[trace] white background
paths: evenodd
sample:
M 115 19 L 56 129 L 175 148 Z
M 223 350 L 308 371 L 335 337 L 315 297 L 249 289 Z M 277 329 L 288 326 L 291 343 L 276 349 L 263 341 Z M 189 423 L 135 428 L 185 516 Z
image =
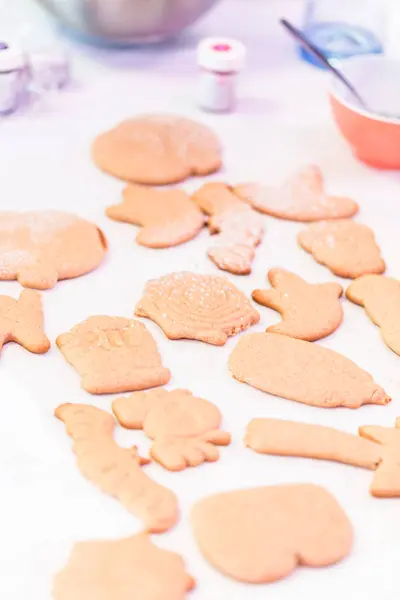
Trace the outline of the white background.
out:
M 109 409 L 112 397 L 93 397 L 81 390 L 79 378 L 54 346 L 54 338 L 91 314 L 131 316 L 147 279 L 179 269 L 215 274 L 217 270 L 205 255 L 209 239 L 206 229 L 195 241 L 174 249 L 154 251 L 135 245 L 135 227 L 110 221 L 103 216 L 106 205 L 118 202 L 122 184 L 98 172 L 89 159 L 89 146 L 95 135 L 122 119 L 143 111 L 171 111 L 196 118 L 215 128 L 224 144 L 224 170 L 218 177 L 232 183 L 253 178 L 277 183 L 290 169 L 311 160 L 323 167 L 329 191 L 351 195 L 360 203 L 359 221 L 373 226 L 391 275 L 400 275 L 400 175 L 374 171 L 356 162 L 331 121 L 326 92 L 326 75 L 298 61 L 291 44 L 275 24 L 279 15 L 296 18 L 300 5 L 291 1 L 247 2 L 233 0 L 222 4 L 178 43 L 162 48 L 128 52 L 111 52 L 70 44 L 74 67 L 74 81 L 69 90 L 42 98 L 32 108 L 0 122 L 0 205 L 2 209 L 56 208 L 73 211 L 98 223 L 109 239 L 110 251 L 107 260 L 96 272 L 84 278 L 58 284 L 56 288 L 43 294 L 46 328 L 53 345 L 47 356 L 34 356 L 12 343 L 3 351 L 0 364 L 0 597 L 5 600 L 49 600 L 52 576 L 65 563 L 72 540 L 119 537 L 139 531 L 139 522 L 112 499 L 100 493 L 79 475 L 63 424 L 53 417 L 54 409 L 63 402 L 83 402 Z M 354 433 L 363 424 L 392 425 L 399 414 L 400 359 L 384 346 L 378 329 L 370 323 L 362 309 L 344 301 L 345 320 L 338 331 L 320 344 L 342 352 L 370 372 L 394 399 L 387 407 L 368 406 L 354 411 L 347 409 L 323 410 L 272 397 L 233 380 L 227 371 L 227 360 L 238 339 L 232 337 L 223 349 L 196 342 L 168 341 L 156 325 L 147 323 L 173 376 L 170 387 L 185 387 L 219 405 L 225 417 L 224 427 L 233 434 L 233 445 L 221 451 L 221 461 L 173 475 L 155 464 L 147 468 L 149 474 L 178 493 L 183 518 L 174 530 L 153 540 L 161 546 L 181 552 L 198 584 L 192 600 L 328 599 L 393 600 L 398 597 L 398 575 L 400 560 L 400 500 L 375 500 L 368 495 L 371 472 L 321 461 L 261 456 L 244 448 L 242 440 L 246 425 L 252 417 L 269 416 L 332 425 Z M 338 498 L 354 525 L 355 543 L 351 557 L 333 568 L 316 570 L 302 568 L 284 581 L 266 586 L 246 586 L 227 579 L 211 568 L 199 554 L 189 528 L 189 510 L 196 500 L 216 491 L 282 482 L 310 482 L 322 484 Z M 195 46 L 200 36 L 220 33 L 240 37 L 249 47 L 249 60 L 240 85 L 241 100 L 236 113 L 226 116 L 205 115 L 195 107 L 194 88 L 196 83 Z M 268 269 L 276 265 L 291 269 L 313 282 L 334 280 L 333 276 L 296 245 L 297 225 L 266 218 L 266 234 L 255 261 L 252 277 L 229 277 L 246 293 L 264 285 Z M 138 443 L 143 452 L 148 446 L 141 432 L 118 431 L 118 440 L 124 444 Z M 261 331 L 279 318 L 274 312 L 260 306 L 261 322 L 252 330 Z M 1 283 L 1 291 L 16 296 L 21 292 L 17 283 Z M 202 181 L 190 181 L 186 189 L 196 189 Z M 28 18 L 35 23 L 33 8 Z

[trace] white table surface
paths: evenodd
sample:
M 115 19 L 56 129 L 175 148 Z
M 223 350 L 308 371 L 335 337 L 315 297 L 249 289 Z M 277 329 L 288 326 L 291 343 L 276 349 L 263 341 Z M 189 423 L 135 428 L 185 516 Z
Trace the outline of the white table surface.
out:
M 296 1 L 227 0 L 178 43 L 167 48 L 125 52 L 111 52 L 70 44 L 76 80 L 68 91 L 45 97 L 30 110 L 0 122 L 0 201 L 2 209 L 29 209 L 54 208 L 73 211 L 98 223 L 109 239 L 110 251 L 107 260 L 96 272 L 80 279 L 58 284 L 54 290 L 43 293 L 46 327 L 53 346 L 46 356 L 35 356 L 10 343 L 1 355 L 0 482 L 0 597 L 5 600 L 49 600 L 52 575 L 64 564 L 72 541 L 123 536 L 138 532 L 140 523 L 114 500 L 99 492 L 79 474 L 63 424 L 53 417 L 54 409 L 63 402 L 91 403 L 110 410 L 111 397 L 94 397 L 81 390 L 78 375 L 64 360 L 54 344 L 55 337 L 92 314 L 131 316 L 147 279 L 176 270 L 186 269 L 206 273 L 219 272 L 205 255 L 210 240 L 206 230 L 194 241 L 175 249 L 154 251 L 135 245 L 135 228 L 105 219 L 104 207 L 118 201 L 122 184 L 100 173 L 91 162 L 88 149 L 94 136 L 119 120 L 144 111 L 173 111 L 212 125 L 223 141 L 225 170 L 217 177 L 232 182 L 253 178 L 276 182 L 291 168 L 312 160 L 322 166 L 331 192 L 349 194 L 360 203 L 359 221 L 373 226 L 391 275 L 400 275 L 399 205 L 400 195 L 399 174 L 373 171 L 356 162 L 334 127 L 326 100 L 326 75 L 298 61 L 291 44 L 275 24 L 279 15 L 294 17 L 302 6 Z M 255 600 L 334 599 L 393 600 L 398 597 L 397 583 L 400 560 L 400 500 L 375 500 L 368 495 L 371 472 L 327 462 L 262 456 L 244 448 L 242 440 L 246 424 L 254 417 L 278 417 L 336 426 L 354 433 L 363 424 L 393 425 L 399 413 L 400 359 L 386 348 L 378 332 L 360 308 L 344 301 L 345 321 L 337 332 L 320 344 L 344 353 L 368 371 L 394 398 L 388 407 L 367 406 L 355 411 L 344 409 L 323 410 L 276 398 L 235 382 L 227 371 L 227 359 L 239 338 L 231 338 L 223 349 L 196 342 L 168 341 L 155 323 L 146 323 L 157 341 L 164 363 L 174 374 L 169 387 L 185 387 L 217 404 L 224 413 L 226 428 L 234 434 L 232 446 L 221 451 L 221 461 L 173 475 L 154 464 L 147 472 L 178 493 L 183 518 L 174 530 L 153 540 L 161 546 L 181 552 L 199 587 L 189 596 L 194 600 Z M 337 497 L 353 523 L 356 541 L 351 556 L 336 567 L 313 570 L 302 568 L 282 582 L 264 586 L 247 586 L 231 581 L 212 569 L 198 552 L 187 522 L 191 506 L 197 499 L 217 491 L 283 482 L 311 482 L 323 485 Z M 199 36 L 218 33 L 241 37 L 249 47 L 249 60 L 240 85 L 241 100 L 236 113 L 221 117 L 200 112 L 194 104 L 193 89 L 196 83 L 195 46 Z M 295 244 L 298 225 L 265 218 L 267 230 L 250 277 L 230 277 L 245 293 L 264 285 L 268 268 L 275 266 L 287 267 L 316 283 L 335 279 Z M 137 443 L 144 452 L 149 445 L 141 432 L 118 431 L 118 440 L 125 444 Z M 252 330 L 261 331 L 279 318 L 274 312 L 260 306 L 261 322 Z M 2 293 L 19 294 L 18 283 L 1 283 Z M 31 22 L 41 22 L 31 4 L 25 6 Z M 185 186 L 192 190 L 202 183 L 194 180 Z

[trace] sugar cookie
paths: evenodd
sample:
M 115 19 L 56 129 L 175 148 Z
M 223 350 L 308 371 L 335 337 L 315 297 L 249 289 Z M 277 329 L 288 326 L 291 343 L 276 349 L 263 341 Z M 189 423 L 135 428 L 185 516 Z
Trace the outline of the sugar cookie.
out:
M 143 295 L 135 311 L 137 316 L 150 318 L 159 325 L 169 339 L 195 339 L 216 345 L 224 345 L 228 338 L 246 329 L 259 321 L 260 315 L 252 306 L 249 300 L 228 280 L 221 276 L 201 275 L 188 272 L 179 272 L 170 274 L 148 282 Z
M 268 273 L 268 278 L 273 288 L 266 290 L 257 289 L 253 291 L 252 298 L 258 303 L 278 311 L 282 316 L 282 321 L 267 328 L 267 332 L 278 333 L 303 340 L 312 341 L 324 338 L 334 332 L 341 324 L 343 317 L 343 310 L 339 299 L 343 292 L 343 288 L 337 283 L 309 284 L 297 275 L 281 268 L 273 268 Z
M 107 245 L 104 235 L 95 225 L 72 214 L 56 211 L 14 212 L 0 211 L 0 280 L 17 280 L 25 287 L 40 289 L 53 288 L 59 280 L 73 278 L 86 274 L 99 266 L 105 257 Z
M 144 325 L 137 321 L 120 317 L 98 316 L 92 316 L 72 328 L 70 332 L 59 335 L 56 340 L 57 344 L 67 361 L 75 367 L 82 379 L 82 387 L 87 391 L 93 394 L 118 393 L 129 391 L 140 390 L 166 384 L 170 379 L 171 375 L 169 370 L 163 367 L 154 339 Z
M 162 185 L 181 181 L 193 175 L 206 175 L 218 170 L 221 166 L 221 148 L 217 137 L 206 126 L 191 120 L 171 115 L 143 115 L 123 122 L 109 131 L 98 136 L 92 145 L 92 154 L 95 164 L 104 171 L 116 177 L 127 181 L 152 185 Z
M 222 416 L 218 408 L 206 400 L 193 396 L 189 390 L 177 389 L 170 391 L 159 389 L 148 392 L 135 392 L 129 397 L 122 397 L 115 400 L 112 405 L 114 414 L 122 426 L 131 429 L 142 429 L 147 436 L 154 441 L 150 451 L 151 457 L 171 471 L 179 471 L 189 467 L 197 466 L 206 461 L 214 462 L 220 457 L 216 445 L 228 445 L 230 441 L 230 435 L 220 430 Z
M 18 300 L 8 296 L 0 295 L 0 352 L 5 343 L 12 341 L 19 344 L 31 352 L 36 353 L 46 353 L 50 347 L 50 342 L 44 331 L 42 301 L 39 293 L 33 290 L 23 290 Z
M 353 539 L 352 527 L 345 513 L 335 499 L 324 488 L 309 484 L 295 484 L 241 490 L 217 494 L 199 501 L 192 510 L 192 524 L 196 541 L 205 558 L 215 567 L 223 573 L 242 582 L 255 583 L 272 582 L 286 577 L 299 566 L 324 567 L 340 561 L 350 553 Z
M 348 197 L 328 196 L 324 190 L 324 183 L 321 169 L 311 164 L 300 169 L 286 179 L 280 187 L 274 187 L 257 184 L 242 184 L 233 188 L 234 193 L 261 212 L 283 219 L 308 222 L 329 219 L 337 219 L 353 216 L 358 210 L 358 204 Z
M 371 229 L 365 225 L 346 219 L 336 221 L 313 223 L 299 234 L 298 239 L 300 246 L 312 255 L 317 262 L 326 266 L 336 275 L 347 278 L 356 278 L 365 274 L 379 274 L 384 272 L 386 267 L 382 258 L 373 233 Z
M 342 406 L 358 408 L 364 404 L 387 404 L 391 400 L 383 389 L 374 382 L 371 376 L 346 357 L 327 348 L 305 341 L 274 333 L 255 333 L 242 336 L 229 359 L 229 368 L 234 378 L 268 393 L 305 404 L 327 408 Z
M 185 600 L 189 591 L 194 587 L 195 583 L 192 577 L 187 573 L 182 558 L 176 553 L 162 549 L 152 543 L 146 534 L 142 533 L 131 537 L 117 540 L 79 542 L 75 544 L 66 567 L 55 578 L 53 589 L 53 600 Z
M 205 219 L 200 210 L 184 191 L 175 189 L 161 190 L 144 186 L 130 184 L 124 190 L 122 203 L 107 208 L 106 215 L 112 219 L 138 225 L 142 228 L 137 235 L 136 240 L 138 244 L 153 248 L 165 248 L 181 244 L 195 237 L 203 227 Z
M 168 530 L 177 522 L 179 515 L 177 499 L 174 493 L 151 479 L 144 473 L 140 466 L 149 462 L 139 456 L 136 447 L 122 448 L 117 445 L 113 438 L 115 423 L 113 416 L 105 411 L 89 405 L 77 404 L 63 404 L 56 409 L 55 416 L 65 423 L 67 432 L 72 438 L 74 442 L 73 450 L 77 458 L 78 467 L 83 475 L 105 493 L 115 497 L 130 512 L 142 520 L 144 525 L 149 532 L 162 532 Z

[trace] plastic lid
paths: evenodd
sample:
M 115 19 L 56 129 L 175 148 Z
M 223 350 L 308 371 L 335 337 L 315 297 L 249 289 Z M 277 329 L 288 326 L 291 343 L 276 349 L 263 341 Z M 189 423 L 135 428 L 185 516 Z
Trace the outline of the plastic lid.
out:
M 0 72 L 7 72 L 16 70 L 24 68 L 26 65 L 26 58 L 23 52 L 19 48 L 13 47 L 8 47 L 0 49 Z
M 232 72 L 241 70 L 244 65 L 246 54 L 246 49 L 243 43 L 237 40 L 229 38 L 205 38 L 199 44 L 197 50 L 197 62 L 200 67 L 209 70 L 224 73 Z

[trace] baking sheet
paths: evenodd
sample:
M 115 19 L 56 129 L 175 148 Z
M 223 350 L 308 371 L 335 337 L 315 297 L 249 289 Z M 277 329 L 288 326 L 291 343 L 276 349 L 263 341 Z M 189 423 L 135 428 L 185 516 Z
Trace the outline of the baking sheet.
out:
M 2 411 L 0 422 L 0 597 L 9 600 L 50 600 L 51 578 L 63 565 L 74 540 L 121 537 L 139 531 L 140 523 L 114 500 L 100 493 L 79 474 L 63 424 L 53 417 L 54 409 L 63 402 L 83 402 L 109 409 L 114 396 L 94 397 L 81 390 L 79 376 L 65 361 L 53 343 L 56 336 L 92 314 L 131 316 L 147 280 L 175 270 L 189 270 L 201 273 L 219 273 L 205 254 L 210 241 L 206 229 L 198 238 L 178 248 L 156 251 L 135 245 L 136 228 L 108 220 L 104 215 L 106 205 L 118 202 L 122 184 L 98 172 L 89 159 L 90 142 L 96 134 L 121 119 L 143 111 L 171 111 L 209 123 L 221 137 L 225 150 L 225 171 L 213 178 L 234 182 L 256 178 L 278 183 L 290 169 L 310 161 L 322 166 L 331 193 L 352 195 L 362 207 L 356 219 L 373 227 L 392 276 L 400 276 L 400 184 L 399 175 L 369 170 L 355 161 L 331 122 L 324 92 L 325 76 L 297 62 L 287 62 L 277 54 L 275 67 L 261 77 L 262 67 L 242 82 L 243 100 L 236 113 L 228 116 L 203 115 L 193 106 L 194 73 L 188 67 L 193 57 L 180 48 L 179 70 L 170 56 L 117 67 L 86 53 L 78 63 L 76 84 L 62 95 L 49 95 L 30 112 L 0 123 L 0 208 L 25 209 L 56 208 L 75 212 L 96 222 L 105 231 L 111 250 L 101 268 L 86 277 L 61 283 L 43 294 L 46 328 L 53 345 L 48 355 L 34 356 L 10 343 L 1 354 L 0 373 Z M 246 424 L 254 417 L 276 417 L 322 424 L 353 432 L 362 424 L 392 425 L 399 414 L 400 359 L 383 345 L 379 331 L 360 308 L 344 300 L 345 321 L 335 334 L 318 343 L 343 353 L 372 374 L 394 399 L 388 406 L 365 406 L 357 410 L 342 409 L 324 410 L 273 397 L 232 380 L 226 362 L 239 337 L 231 338 L 223 348 L 192 341 L 169 341 L 153 322 L 144 321 L 156 340 L 165 366 L 173 373 L 169 388 L 184 387 L 218 405 L 225 417 L 224 427 L 234 435 L 231 447 L 221 449 L 220 462 L 172 474 L 153 464 L 146 469 L 149 475 L 177 492 L 183 517 L 177 527 L 166 534 L 153 537 L 155 544 L 181 553 L 199 586 L 189 597 L 193 600 L 243 600 L 303 598 L 314 600 L 342 597 L 394 600 L 400 555 L 400 500 L 376 500 L 368 495 L 372 472 L 327 462 L 257 455 L 242 446 Z M 337 566 L 325 569 L 300 568 L 286 580 L 265 586 L 245 586 L 216 573 L 199 554 L 189 527 L 190 508 L 197 499 L 217 491 L 286 482 L 311 482 L 322 485 L 335 495 L 354 524 L 355 542 L 351 556 Z M 313 283 L 338 280 L 297 246 L 296 235 L 302 226 L 265 217 L 266 233 L 250 277 L 228 276 L 244 293 L 265 285 L 267 270 L 275 265 L 291 269 Z M 143 453 L 149 447 L 143 433 L 118 430 L 116 439 L 124 445 L 137 444 Z M 261 320 L 251 331 L 262 331 L 279 318 L 274 312 L 260 306 Z M 19 295 L 18 283 L 1 283 L 1 293 Z M 195 190 L 203 181 L 193 180 L 184 187 Z

